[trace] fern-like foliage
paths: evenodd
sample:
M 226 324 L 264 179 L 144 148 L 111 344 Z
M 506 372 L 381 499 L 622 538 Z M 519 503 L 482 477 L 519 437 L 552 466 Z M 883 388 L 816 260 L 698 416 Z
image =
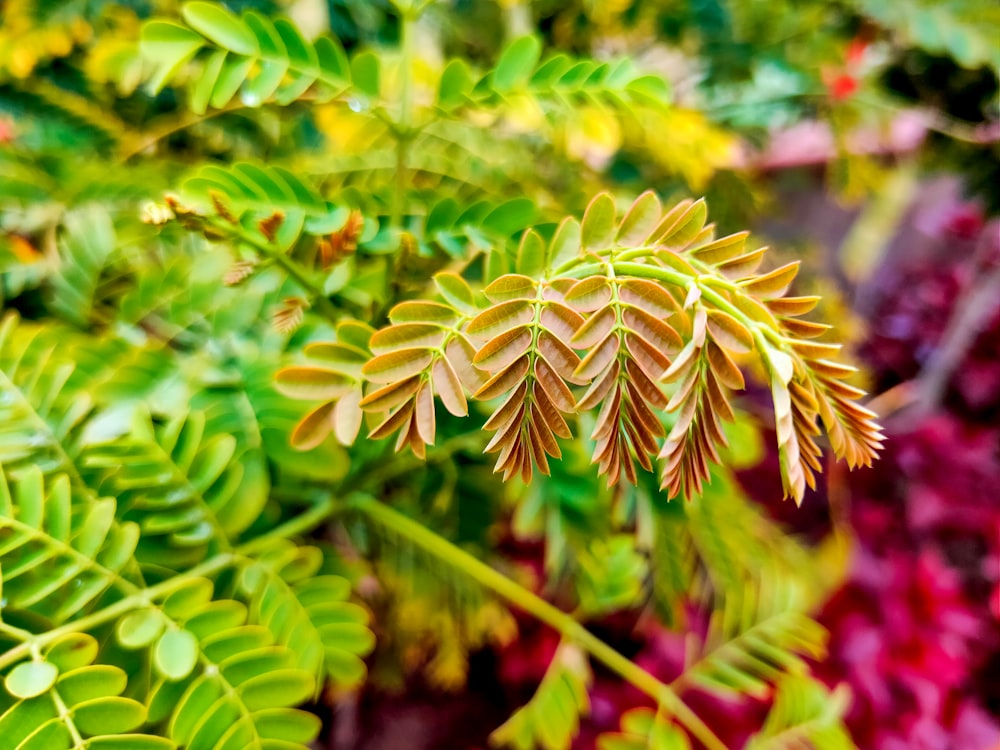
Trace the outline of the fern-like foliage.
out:
M 722 424 L 733 419 L 732 397 L 746 385 L 736 359 L 753 359 L 764 374 L 772 392 L 785 495 L 800 501 L 821 467 L 815 435 L 825 426 L 833 450 L 853 467 L 872 462 L 883 439 L 872 413 L 855 402 L 864 392 L 843 382 L 855 369 L 832 360 L 840 347 L 814 341 L 828 326 L 798 319 L 815 305 L 817 298 L 785 296 L 799 266 L 795 263 L 757 274 L 765 249 L 747 249 L 746 233 L 716 239 L 703 202 L 684 202 L 665 212 L 655 194 L 645 193 L 618 219 L 613 199 L 605 193 L 592 200 L 582 221 L 564 221 L 547 244 L 535 231 L 525 232 L 515 259 L 515 274 L 503 274 L 484 286 L 486 304 L 481 307 L 470 285 L 452 273 L 438 277 L 439 301 L 406 301 L 390 312 L 390 324 L 366 342 L 376 355 L 363 365 L 355 382 L 370 382 L 361 406 L 382 415 L 372 439 L 397 434 L 397 450 L 410 445 L 419 456 L 434 439 L 434 395 L 455 415 L 465 412 L 465 396 L 498 404 L 484 426 L 495 434 L 485 450 L 499 452 L 495 470 L 529 479 L 535 469 L 548 474 L 548 458 L 561 455 L 557 439 L 571 436 L 568 419 L 578 412 L 596 410 L 593 459 L 610 483 L 636 478 L 635 463 L 648 471 L 659 458 L 662 484 L 669 495 L 697 495 L 727 440 Z M 319 365 L 289 368 L 277 374 L 279 384 L 297 383 L 297 396 L 309 395 L 304 386 L 346 377 L 342 372 Z M 331 390 L 326 409 L 330 414 L 340 394 Z M 663 426 L 662 414 L 674 414 L 669 432 Z
M 635 708 L 622 714 L 620 732 L 602 734 L 597 741 L 598 750 L 689 750 L 691 744 L 686 735 L 662 712 L 646 708 Z
M 491 734 L 490 740 L 493 744 L 518 750 L 529 750 L 538 747 L 548 750 L 561 750 L 567 748 L 578 730 L 579 717 L 589 714 L 589 701 L 587 690 L 592 680 L 592 675 L 584 654 L 578 649 L 563 642 L 556 651 L 543 679 L 531 700 L 524 706 L 520 708 L 500 727 Z
M 818 681 L 800 676 L 791 676 L 785 678 L 779 685 L 774 704 L 761 731 L 753 736 L 746 746 L 747 750 L 795 750 L 799 748 L 811 748 L 815 750 L 835 750 L 854 746 L 849 733 L 842 720 L 847 704 L 847 695 L 841 688 L 830 692 Z
M 235 437 L 214 431 L 219 421 L 196 411 L 170 419 L 154 418 L 140 405 L 124 420 L 95 408 L 76 389 L 88 389 L 101 398 L 100 378 L 117 363 L 81 358 L 77 373 L 69 360 L 72 344 L 59 352 L 47 328 L 20 324 L 15 316 L 6 316 L 0 331 L 5 448 L 0 473 L 0 640 L 0 669 L 6 690 L 0 695 L 0 748 L 164 747 L 221 748 L 303 747 L 319 733 L 319 720 L 294 706 L 313 698 L 323 684 L 354 685 L 366 674 L 362 658 L 374 645 L 366 610 L 349 602 L 350 584 L 341 577 L 317 575 L 326 558 L 319 549 L 294 544 L 278 533 L 265 540 L 250 531 L 268 497 L 267 475 L 253 446 L 237 447 Z

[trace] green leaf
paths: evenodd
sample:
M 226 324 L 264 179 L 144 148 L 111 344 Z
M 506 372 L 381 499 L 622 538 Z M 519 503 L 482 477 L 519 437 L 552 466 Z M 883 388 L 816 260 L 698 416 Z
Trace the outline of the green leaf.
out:
M 508 236 L 527 226 L 536 218 L 536 208 L 534 202 L 526 198 L 514 198 L 496 207 L 485 216 L 482 221 L 483 228 L 501 235 Z
M 450 272 L 440 272 L 433 277 L 439 291 L 448 302 L 466 314 L 472 314 L 477 311 L 474 294 L 470 286 L 462 277 Z
M 586 210 L 581 225 L 581 242 L 583 247 L 590 250 L 600 250 L 611 246 L 614 238 L 616 215 L 614 202 L 609 193 L 601 193 L 592 200 Z
M 312 695 L 315 684 L 314 679 L 306 672 L 296 669 L 282 669 L 258 675 L 248 680 L 240 686 L 239 691 L 242 700 L 250 710 L 255 710 L 298 705 Z
M 351 61 L 351 72 L 355 86 L 363 93 L 374 100 L 380 93 L 380 63 L 378 58 L 373 52 L 362 52 L 354 57 Z
M 87 740 L 85 746 L 86 750 L 174 750 L 177 744 L 166 738 L 137 734 L 118 734 L 120 735 L 97 737 Z
M 117 667 L 109 665 L 93 665 L 69 672 L 62 675 L 57 682 L 57 689 L 60 696 L 67 705 L 73 705 L 100 698 L 118 696 L 125 690 L 127 683 L 127 676 L 125 672 Z
M 539 59 L 541 51 L 541 43 L 536 36 L 523 36 L 510 43 L 502 53 L 492 74 L 493 88 L 502 93 L 509 91 L 528 80 Z
M 96 657 L 98 650 L 98 643 L 91 635 L 82 633 L 71 633 L 59 638 L 51 644 L 45 654 L 46 660 L 57 666 L 60 671 L 67 672 L 91 664 Z
M 16 697 L 24 699 L 32 698 L 48 691 L 55 682 L 59 674 L 58 668 L 50 662 L 42 662 L 33 661 L 20 664 L 14 668 L 5 680 L 5 686 L 8 692 Z
M 316 53 L 319 67 L 325 76 L 346 85 L 351 82 L 351 68 L 343 48 L 337 40 L 328 36 L 322 36 L 313 44 Z
M 451 110 L 463 104 L 473 85 L 472 76 L 468 65 L 463 59 L 453 59 L 447 65 L 443 71 L 440 79 L 437 98 L 439 106 L 446 110 Z
M 581 249 L 581 223 L 572 218 L 566 218 L 558 227 L 549 245 L 547 257 L 547 266 L 550 270 L 554 270 L 579 256 Z
M 185 3 L 182 7 L 181 12 L 184 19 L 193 29 L 220 46 L 244 56 L 257 56 L 260 52 L 256 37 L 244 22 L 223 6 L 213 3 L 196 1 Z
M 149 608 L 133 611 L 120 620 L 116 628 L 116 636 L 120 644 L 127 649 L 135 649 L 147 646 L 157 639 L 164 627 L 164 621 L 162 616 L 157 610 Z
M 188 101 L 188 106 L 194 114 L 202 114 L 206 112 L 214 89 L 222 71 L 228 52 L 220 49 L 213 52 L 206 62 L 201 74 L 195 79 Z
M 140 46 L 143 56 L 155 63 L 156 71 L 149 81 L 149 87 L 154 94 L 159 92 L 181 67 L 191 60 L 204 43 L 204 39 L 182 25 L 166 21 L 151 21 L 143 26 Z
M 193 634 L 185 630 L 172 630 L 163 634 L 157 642 L 153 655 L 156 668 L 164 677 L 173 680 L 181 680 L 192 672 L 198 660 L 199 648 L 197 640 Z
M 132 731 L 146 721 L 146 710 L 143 704 L 128 698 L 112 697 L 92 700 L 76 705 L 73 710 L 73 720 L 81 732 L 94 735 L 122 733 Z
M 545 243 L 536 231 L 528 229 L 523 236 L 518 251 L 515 266 L 516 273 L 531 277 L 544 275 L 546 247 Z
M 316 715 L 296 709 L 281 708 L 259 710 L 254 716 L 254 722 L 259 735 L 265 738 L 279 739 L 289 742 L 310 743 L 317 737 L 322 727 L 322 723 Z

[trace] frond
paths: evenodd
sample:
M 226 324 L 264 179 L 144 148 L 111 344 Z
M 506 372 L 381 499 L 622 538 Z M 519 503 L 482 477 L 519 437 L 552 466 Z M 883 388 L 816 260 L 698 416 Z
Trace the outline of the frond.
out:
M 295 654 L 296 666 L 315 676 L 319 687 L 327 677 L 339 686 L 356 686 L 367 675 L 363 658 L 374 648 L 374 636 L 367 626 L 369 614 L 358 605 L 347 601 L 350 591 L 349 582 L 337 576 L 319 574 L 324 555 L 318 548 L 298 545 L 282 540 L 272 545 L 241 570 L 239 587 L 249 598 L 249 622 L 265 627 L 274 634 L 277 641 Z
M 155 92 L 177 77 L 180 71 L 205 47 L 209 50 L 188 91 L 188 107 L 195 113 L 204 113 L 208 108 L 223 109 L 237 96 L 246 106 L 259 106 L 267 102 L 287 105 L 311 91 L 320 102 L 341 94 L 351 85 L 352 73 L 343 49 L 335 37 L 324 35 L 310 43 L 291 22 L 283 18 L 272 20 L 254 11 L 246 11 L 239 18 L 220 5 L 206 2 L 187 2 L 181 8 L 184 24 L 163 20 L 153 21 L 143 27 L 141 52 L 157 67 L 148 85 Z
M 46 476 L 57 474 L 68 474 L 76 487 L 85 488 L 78 471 L 76 456 L 80 427 L 91 411 L 91 400 L 84 394 L 63 392 L 73 370 L 72 363 L 56 355 L 56 342 L 47 335 L 48 330 L 44 326 L 22 325 L 15 314 L 7 314 L 0 322 L 0 454 L 0 461 L 10 472 L 26 465 L 37 465 Z
M 621 58 L 608 62 L 574 58 L 560 52 L 539 63 L 542 49 L 540 41 L 534 35 L 513 39 L 503 50 L 493 69 L 476 82 L 464 61 L 454 60 L 449 63 L 442 75 L 438 92 L 438 105 L 449 112 L 461 107 L 494 107 L 517 101 L 520 96 L 531 97 L 548 111 L 571 110 L 582 105 L 601 105 L 623 112 L 633 108 L 646 106 L 663 107 L 671 97 L 667 83 L 658 76 L 640 73 L 631 59 Z
M 274 741 L 284 741 L 283 747 L 302 749 L 319 733 L 319 721 L 314 716 L 293 707 L 312 697 L 317 686 L 313 675 L 297 666 L 297 654 L 280 643 L 269 628 L 249 623 L 249 608 L 239 601 L 213 598 L 213 584 L 205 578 L 181 577 L 168 595 L 150 608 L 137 607 L 117 623 L 116 638 L 125 649 L 148 651 L 154 672 L 148 700 L 148 722 L 180 746 L 221 750 L 227 747 L 262 748 Z
M 159 562 L 162 548 L 184 548 L 191 559 L 224 551 L 257 517 L 267 499 L 269 487 L 265 475 L 254 472 L 249 483 L 244 481 L 244 468 L 235 438 L 231 435 L 208 433 L 205 428 L 205 416 L 199 412 L 184 413 L 157 424 L 144 409 L 137 409 L 127 435 L 109 440 L 88 444 L 83 451 L 83 465 L 89 470 L 91 483 L 119 499 L 119 517 L 136 522 L 142 528 L 144 545 L 139 554 L 144 562 Z
M 686 734 L 675 724 L 671 722 L 666 712 L 643 707 L 628 710 L 622 716 L 620 722 L 622 729 L 618 732 L 601 734 L 597 740 L 597 750 L 690 750 L 691 745 Z
M 59 266 L 49 279 L 50 293 L 49 305 L 53 312 L 69 322 L 82 327 L 91 322 L 95 305 L 99 301 L 97 295 L 99 284 L 104 267 L 117 245 L 114 228 L 107 212 L 101 207 L 92 206 L 69 214 L 63 219 L 61 240 L 59 244 Z
M 520 708 L 503 724 L 490 735 L 490 743 L 495 746 L 526 750 L 541 748 L 545 750 L 568 750 L 578 731 L 580 717 L 588 715 L 590 706 L 587 692 L 593 678 L 584 653 L 573 645 L 563 642 L 556 651 L 537 690 L 528 703 Z
M 94 663 L 98 650 L 97 640 L 82 633 L 68 633 L 30 660 L 19 663 L 4 678 L 6 693 L 0 699 L 9 706 L 0 716 L 0 749 L 5 750 L 76 750 L 80 748 L 110 748 L 126 746 L 138 750 L 170 750 L 175 744 L 165 738 L 133 732 L 146 723 L 147 711 L 143 704 L 130 697 L 122 696 L 128 681 L 127 673 L 116 666 Z
M 4 599 L 4 614 L 8 619 L 29 612 L 55 626 L 89 611 L 109 588 L 115 588 L 119 595 L 131 593 L 143 582 L 132 561 L 139 539 L 139 530 L 135 523 L 115 521 L 116 502 L 110 498 L 96 500 L 76 492 L 65 475 L 50 476 L 47 481 L 38 467 L 21 469 L 13 480 L 0 466 L 0 570 Z
M 771 692 L 770 686 L 786 673 L 801 674 L 807 670 L 806 658 L 817 659 L 825 656 L 826 630 L 799 611 L 786 609 L 779 592 L 772 591 L 765 580 L 757 592 L 752 588 L 744 595 L 729 595 L 722 609 L 713 613 L 705 640 L 680 679 L 680 683 L 699 685 L 715 692 L 750 695 L 765 699 Z
M 397 449 L 409 444 L 419 456 L 434 439 L 434 413 L 430 371 L 448 363 L 453 374 L 481 371 L 489 380 L 475 388 L 470 378 L 458 378 L 476 400 L 504 399 L 484 425 L 495 435 L 484 450 L 499 453 L 495 470 L 528 480 L 535 469 L 547 474 L 549 458 L 562 455 L 557 438 L 571 438 L 567 416 L 596 409 L 594 461 L 611 484 L 637 479 L 636 465 L 651 471 L 654 455 L 660 459 L 662 486 L 671 495 L 698 496 L 728 441 L 722 425 L 734 419 L 733 393 L 746 387 L 738 361 L 759 363 L 772 391 L 785 494 L 799 502 L 821 468 L 817 436 L 821 420 L 834 451 L 852 467 L 872 462 L 884 439 L 872 413 L 855 402 L 864 392 L 843 382 L 855 369 L 828 359 L 839 347 L 809 340 L 828 327 L 797 319 L 815 303 L 812 298 L 784 297 L 798 269 L 797 263 L 757 275 L 764 249 L 746 251 L 746 233 L 715 239 L 704 202 L 684 201 L 666 212 L 655 195 L 646 192 L 619 219 L 611 196 L 602 193 L 591 202 L 581 222 L 564 220 L 547 244 L 534 230 L 524 231 L 510 274 L 503 254 L 492 253 L 487 264 L 485 294 L 489 304 L 480 310 L 469 287 L 455 300 L 439 287 L 442 301 L 407 301 L 394 308 L 389 327 L 372 335 L 374 358 L 361 365 L 359 374 L 337 376 L 316 420 L 327 420 L 336 399 L 369 381 L 379 387 L 366 393 L 363 405 L 386 416 L 370 437 L 383 438 L 398 432 Z M 464 397 L 451 376 L 433 383 L 439 396 L 450 391 L 456 414 L 465 414 Z M 517 216 L 519 209 L 508 205 L 501 217 Z M 662 425 L 673 414 L 669 433 Z
M 762 729 L 750 738 L 745 750 L 855 750 L 855 745 L 843 720 L 850 699 L 844 687 L 829 691 L 815 679 L 803 676 L 787 676 L 779 683 L 774 702 Z
M 362 400 L 362 368 L 371 356 L 369 342 L 374 331 L 367 325 L 352 320 L 337 325 L 337 342 L 309 344 L 305 349 L 305 355 L 318 364 L 286 367 L 275 374 L 275 388 L 288 398 L 322 402 L 300 421 L 291 434 L 291 444 L 302 451 L 313 448 L 322 443 L 332 432 L 340 443 L 347 445 L 353 442 L 361 427 L 363 416 L 360 404 Z

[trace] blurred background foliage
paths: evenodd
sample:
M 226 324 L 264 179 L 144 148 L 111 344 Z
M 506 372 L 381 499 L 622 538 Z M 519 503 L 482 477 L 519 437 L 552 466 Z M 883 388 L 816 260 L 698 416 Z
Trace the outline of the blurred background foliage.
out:
M 0 4 L 0 302 L 77 370 L 65 388 L 88 394 L 103 414 L 89 428 L 100 435 L 143 413 L 203 412 L 209 433 L 235 435 L 247 477 L 265 477 L 249 534 L 292 516 L 325 491 L 371 493 L 574 615 L 614 647 L 680 692 L 729 747 L 782 747 L 781 726 L 815 720 L 832 726 L 828 747 L 842 747 L 840 709 L 858 747 L 991 748 L 999 741 L 998 659 L 1000 415 L 1000 241 L 995 215 L 1000 208 L 1000 5 L 973 1 L 667 0 L 434 2 L 412 29 L 412 55 L 402 56 L 400 11 L 387 1 L 226 2 L 231 10 L 289 15 L 310 40 L 329 29 L 346 49 L 361 96 L 260 107 L 239 98 L 199 112 L 189 102 L 205 61 L 170 72 L 157 92 L 148 85 L 158 66 L 139 52 L 141 24 L 154 16 L 179 17 L 180 3 L 163 0 L 6 0 Z M 340 312 L 377 324 L 393 302 L 422 291 L 431 273 L 470 257 L 482 265 L 521 228 L 581 213 L 590 195 L 609 187 L 624 196 L 652 188 L 667 200 L 705 194 L 723 235 L 752 224 L 784 260 L 804 258 L 800 291 L 824 295 L 822 313 L 864 356 L 893 440 L 877 471 L 849 479 L 837 469 L 798 514 L 782 504 L 762 392 L 745 398 L 731 452 L 704 497 L 670 505 L 650 482 L 609 491 L 592 473 L 581 442 L 531 485 L 500 485 L 479 453 L 483 440 L 458 420 L 441 414 L 438 444 L 424 464 L 363 439 L 349 451 L 330 438 L 303 454 L 286 443 L 303 409 L 271 388 L 272 373 L 310 342 L 330 338 L 333 326 L 298 301 L 303 290 L 277 266 L 242 268 L 226 246 L 157 220 L 158 201 L 204 165 L 242 162 L 282 166 L 365 217 L 356 252 L 336 264 L 299 256 Z M 482 747 L 492 738 L 515 747 L 686 747 L 646 697 L 575 650 L 401 533 L 398 518 L 354 509 L 314 540 L 372 613 L 377 643 L 365 689 L 329 691 L 318 704 L 330 748 Z M 442 75 L 453 57 L 479 73 L 490 69 L 514 39 L 533 33 L 543 59 L 556 54 L 600 62 L 628 56 L 637 76 L 657 77 L 630 89 L 608 84 L 566 96 L 546 90 L 487 92 L 467 110 L 442 100 Z M 395 109 L 407 77 L 413 117 L 448 121 L 423 130 L 407 161 L 406 205 L 397 204 Z M 728 645 L 749 634 L 763 659 Z M 553 724 L 553 704 L 572 714 Z

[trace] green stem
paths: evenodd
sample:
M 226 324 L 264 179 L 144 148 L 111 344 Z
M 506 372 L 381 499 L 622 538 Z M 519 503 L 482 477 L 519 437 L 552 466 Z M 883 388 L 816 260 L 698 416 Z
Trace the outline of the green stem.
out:
M 0 634 L 1 634 L 19 641 L 25 642 L 30 640 L 33 638 L 33 634 L 29 631 L 4 623 L 0 620 Z
M 151 601 L 164 597 L 188 584 L 193 577 L 210 577 L 231 565 L 237 557 L 232 554 L 226 553 L 215 556 L 198 566 L 173 577 L 159 584 L 149 587 L 122 599 L 98 611 L 35 636 L 10 650 L 0 656 L 0 671 L 22 659 L 34 649 L 40 649 L 49 644 L 70 633 L 85 632 L 118 618 L 137 608 L 144 606 Z
M 409 150 L 413 135 L 411 131 L 413 110 L 413 82 L 412 69 L 415 55 L 413 26 L 415 18 L 412 11 L 404 11 L 400 18 L 401 55 L 400 64 L 401 85 L 399 118 L 395 130 L 396 134 L 396 168 L 390 218 L 392 227 L 401 228 L 404 214 L 408 179 L 408 164 Z
M 343 504 L 332 497 L 326 497 L 315 504 L 307 510 L 295 516 L 288 521 L 260 536 L 255 538 L 240 546 L 237 550 L 237 554 L 241 556 L 249 556 L 267 546 L 274 539 L 286 539 L 299 536 L 321 525 L 343 508 Z
M 236 235 L 240 240 L 251 246 L 260 254 L 270 261 L 278 265 L 309 295 L 316 310 L 334 324 L 341 316 L 323 291 L 299 264 L 282 252 L 276 250 L 247 232 L 235 227 L 222 219 L 209 219 L 208 223 L 214 228 L 224 233 Z
M 726 750 L 725 746 L 695 713 L 667 685 L 607 645 L 569 615 L 486 564 L 423 526 L 368 496 L 355 496 L 348 501 L 352 507 L 468 576 L 475 581 L 556 630 L 566 639 L 582 646 L 597 660 L 668 710 L 709 750 Z
M 0 656 L 0 670 L 29 655 L 33 649 L 38 650 L 68 633 L 85 632 L 119 617 L 150 602 L 164 597 L 187 584 L 193 577 L 209 577 L 266 547 L 272 540 L 293 537 L 303 534 L 320 525 L 342 508 L 343 504 L 328 496 L 309 509 L 270 531 L 242 545 L 232 552 L 220 554 L 191 569 L 178 574 L 157 585 L 140 590 L 98 611 L 38 635 L 0 622 L 0 632 L 22 642 Z

